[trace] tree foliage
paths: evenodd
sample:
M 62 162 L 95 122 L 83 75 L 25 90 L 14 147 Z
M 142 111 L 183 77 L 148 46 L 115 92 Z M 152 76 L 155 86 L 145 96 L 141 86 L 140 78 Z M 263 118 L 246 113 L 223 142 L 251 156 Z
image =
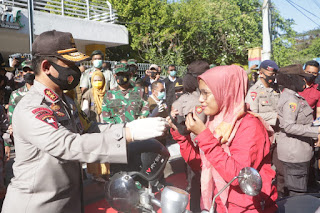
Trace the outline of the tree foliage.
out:
M 109 0 L 117 11 L 119 24 L 125 24 L 128 29 L 130 36 L 130 48 L 123 47 L 117 48 L 113 48 L 109 59 L 117 60 L 130 57 L 137 58 L 139 61 L 152 63 L 185 65 L 196 59 L 204 59 L 211 63 L 219 65 L 235 63 L 243 64 L 247 64 L 247 53 L 249 48 L 261 46 L 262 42 L 262 27 L 261 0 L 182 0 L 175 2 L 169 2 L 161 0 L 146 0 L 142 1 L 130 0 Z M 290 21 L 282 19 L 276 10 L 275 15 L 277 23 L 276 27 L 286 34 L 291 36 L 293 32 Z M 287 50 L 281 47 L 287 44 L 281 40 L 278 31 L 274 31 L 274 38 L 279 38 L 274 44 L 275 48 Z

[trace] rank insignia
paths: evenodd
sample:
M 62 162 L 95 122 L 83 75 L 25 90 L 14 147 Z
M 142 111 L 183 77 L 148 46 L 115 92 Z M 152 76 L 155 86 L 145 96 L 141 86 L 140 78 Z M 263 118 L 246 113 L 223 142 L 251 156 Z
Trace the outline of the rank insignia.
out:
M 199 115 L 203 110 L 201 106 L 196 106 L 195 109 L 195 113 L 196 111 Z
M 56 129 L 58 129 L 58 125 L 56 119 L 53 115 L 53 111 L 49 110 L 51 109 L 43 108 L 37 108 L 33 110 L 32 113 L 36 115 L 36 118 L 48 124 Z
M 44 91 L 44 93 L 50 100 L 55 101 L 58 99 L 58 96 L 52 91 L 50 89 L 46 88 Z
M 50 105 L 50 107 L 53 111 L 57 111 L 60 110 L 61 107 L 57 104 L 54 104 L 54 103 Z
M 250 95 L 253 101 L 256 99 L 257 93 L 258 92 L 251 92 Z
M 292 102 L 288 104 L 290 105 L 289 106 L 292 111 L 292 112 L 296 112 L 295 111 L 297 107 L 297 104 Z

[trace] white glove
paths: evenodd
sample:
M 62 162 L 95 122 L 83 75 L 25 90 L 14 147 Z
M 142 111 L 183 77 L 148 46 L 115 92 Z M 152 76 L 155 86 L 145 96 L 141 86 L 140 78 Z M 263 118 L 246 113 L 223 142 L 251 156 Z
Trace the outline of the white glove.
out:
M 144 140 L 157 137 L 163 135 L 165 131 L 168 124 L 165 118 L 155 117 L 153 118 L 147 118 L 136 120 L 133 121 L 126 124 L 126 125 L 130 130 L 132 138 L 132 141 L 139 140 Z
M 159 106 L 158 104 L 158 112 L 160 113 L 164 111 L 164 104 L 160 104 Z

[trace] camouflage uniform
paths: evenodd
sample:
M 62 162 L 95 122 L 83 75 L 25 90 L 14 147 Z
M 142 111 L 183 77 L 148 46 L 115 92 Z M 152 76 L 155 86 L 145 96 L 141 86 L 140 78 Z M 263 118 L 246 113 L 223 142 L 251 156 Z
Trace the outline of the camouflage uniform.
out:
M 104 123 L 123 123 L 132 121 L 139 118 L 146 118 L 149 114 L 149 109 L 148 102 L 141 98 L 143 95 L 143 89 L 136 87 L 132 87 L 131 84 L 127 90 L 123 91 L 118 88 L 111 90 L 107 91 L 104 97 L 102 107 L 102 115 Z
M 12 92 L 12 93 L 9 100 L 9 106 L 8 111 L 9 121 L 11 125 L 12 123 L 12 118 L 13 112 L 15 108 L 18 103 L 22 98 L 28 91 L 27 85 L 25 84 L 24 86 Z

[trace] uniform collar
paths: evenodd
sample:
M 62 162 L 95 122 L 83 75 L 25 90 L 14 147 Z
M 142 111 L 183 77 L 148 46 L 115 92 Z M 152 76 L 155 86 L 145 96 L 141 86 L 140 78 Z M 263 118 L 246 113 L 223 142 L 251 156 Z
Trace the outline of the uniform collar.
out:
M 36 89 L 39 93 L 43 95 L 48 102 L 55 103 L 59 102 L 60 98 L 58 94 L 57 94 L 51 89 L 47 87 L 43 84 L 39 82 L 36 80 L 34 80 L 34 84 L 33 84 L 32 88 Z
M 293 96 L 297 97 L 301 99 L 305 99 L 296 92 L 290 89 L 286 88 L 285 88 L 282 93 L 286 94 L 295 95 Z
M 267 90 L 269 92 L 275 91 L 274 90 L 274 89 L 270 87 L 265 87 L 265 86 L 261 80 L 261 78 L 259 78 L 256 84 L 258 84 L 259 88 L 263 88 Z

